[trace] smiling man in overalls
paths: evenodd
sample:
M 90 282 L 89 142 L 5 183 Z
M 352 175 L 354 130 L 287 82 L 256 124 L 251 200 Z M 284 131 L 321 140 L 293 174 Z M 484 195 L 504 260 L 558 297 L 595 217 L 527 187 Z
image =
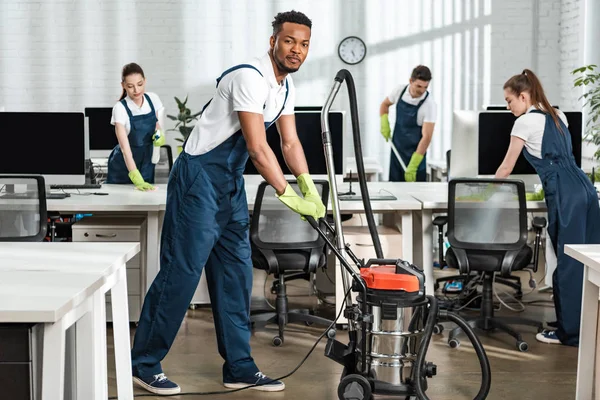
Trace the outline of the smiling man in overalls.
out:
M 408 85 L 400 85 L 385 98 L 380 107 L 381 133 L 387 142 L 391 138 L 406 167 L 405 171 L 392 151 L 391 155 L 389 177 L 389 181 L 421 182 L 426 181 L 426 153 L 432 138 L 436 117 L 436 104 L 427 90 L 432 77 L 428 67 L 420 65 L 413 69 Z M 389 108 L 396 103 L 396 119 L 392 137 L 388 118 Z
M 256 384 L 253 389 L 265 391 L 281 391 L 285 387 L 283 382 L 270 379 L 260 372 L 251 355 L 250 342 L 250 302 L 253 279 L 249 233 L 248 207 L 244 185 L 243 171 L 249 157 L 265 180 L 276 189 L 278 199 L 295 212 L 319 218 L 325 215 L 325 207 L 309 174 L 303 149 L 297 135 L 294 114 L 295 87 L 289 74 L 298 70 L 307 56 L 312 22 L 302 13 L 292 11 L 278 14 L 273 22 L 273 34 L 270 38 L 270 48 L 267 54 L 247 64 L 237 65 L 225 71 L 217 80 L 216 92 L 184 145 L 184 150 L 177 159 L 169 178 L 166 209 L 161 241 L 161 259 L 160 270 L 146 296 L 135 337 L 132 352 L 134 382 L 148 391 L 161 395 L 178 394 L 181 388 L 163 373 L 160 363 L 172 345 L 196 289 L 204 266 L 209 289 L 219 353 L 225 361 L 223 368 L 223 384 L 229 388 L 240 388 Z M 266 128 L 276 122 L 281 138 L 282 151 L 288 166 L 297 178 L 303 197 L 299 196 L 286 181 L 278 162 L 266 139 Z

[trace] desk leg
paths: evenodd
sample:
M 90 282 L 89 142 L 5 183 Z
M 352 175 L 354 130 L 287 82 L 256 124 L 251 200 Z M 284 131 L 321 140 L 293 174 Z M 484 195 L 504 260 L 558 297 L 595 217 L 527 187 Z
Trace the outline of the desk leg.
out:
M 117 387 L 118 398 L 121 400 L 133 400 L 133 386 L 132 377 L 130 335 L 129 325 L 128 304 L 126 274 L 126 267 L 124 263 L 119 269 L 116 283 L 111 289 L 113 324 L 113 330 Z
M 426 291 L 427 295 L 434 295 L 433 260 L 433 227 L 432 220 L 433 214 L 432 210 L 426 209 L 422 210 L 413 212 L 413 234 L 414 264 L 420 267 L 424 270 L 425 277 Z
M 578 352 L 577 382 L 576 385 L 576 400 L 583 400 L 592 399 L 592 393 L 594 385 L 594 371 L 595 361 L 594 356 L 596 353 L 596 337 L 598 318 L 598 310 L 599 288 L 589 279 L 592 272 L 588 266 L 584 265 L 582 305 L 580 335 L 580 340 Z M 596 399 L 600 399 L 600 393 L 596 389 Z
M 106 399 L 108 396 L 107 363 L 107 353 L 106 314 L 105 292 L 100 290 L 94 295 L 93 302 L 93 328 L 95 333 L 93 346 L 94 352 L 94 365 L 96 378 L 94 382 L 94 392 L 97 399 Z
M 65 340 L 67 324 L 64 318 L 54 323 L 48 323 L 44 324 L 43 348 L 42 383 L 42 399 L 55 400 L 62 399 L 64 394 L 65 366 L 65 350 L 66 352 Z
M 159 211 L 149 211 L 147 217 L 147 230 L 146 253 L 146 268 L 145 275 L 146 279 L 145 286 L 143 291 L 144 295 L 147 292 L 158 273 L 159 269 L 159 248 L 160 242 L 159 227 L 162 227 L 162 223 L 159 224 Z
M 414 256 L 413 253 L 413 217 L 412 212 L 405 212 L 407 211 L 401 213 L 401 221 L 402 243 L 402 258 L 407 261 L 413 263 Z

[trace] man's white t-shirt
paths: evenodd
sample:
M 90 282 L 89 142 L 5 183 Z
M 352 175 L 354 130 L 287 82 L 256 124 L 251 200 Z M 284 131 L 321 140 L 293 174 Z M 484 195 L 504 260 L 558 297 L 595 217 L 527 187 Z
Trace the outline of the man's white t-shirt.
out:
M 519 137 L 525 141 L 525 147 L 530 154 L 535 157 L 541 159 L 542 157 L 542 145 L 543 137 L 546 121 L 546 115 L 538 113 L 532 113 L 531 111 L 537 109 L 533 106 L 531 106 L 526 113 L 516 119 L 511 132 L 511 136 Z M 556 110 L 563 123 L 568 127 L 568 123 L 566 117 L 562 111 Z
M 113 108 L 111 120 L 111 124 L 119 123 L 125 127 L 127 134 L 129 134 L 131 128 L 129 116 L 123 104 L 120 101 L 115 104 Z M 149 114 L 151 111 L 150 105 L 144 96 L 144 98 L 141 107 L 137 106 L 133 100 L 127 95 L 125 99 L 127 105 L 133 116 Z M 158 95 L 152 92 L 146 92 L 153 104 L 157 118 L 159 115 L 159 111 L 163 109 L 163 105 Z
M 425 122 L 435 123 L 437 116 L 437 106 L 430 93 L 426 100 L 419 109 L 417 115 L 417 123 L 420 127 Z M 415 106 L 427 95 L 427 92 L 417 98 L 413 98 L 410 94 L 407 85 L 400 85 L 391 92 L 388 96 L 388 100 L 393 104 L 397 103 L 403 90 L 406 88 L 406 90 L 402 96 L 402 101 Z
M 287 76 L 281 83 L 277 82 L 269 53 L 248 63 L 254 66 L 262 73 L 262 77 L 254 68 L 243 67 L 229 73 L 221 79 L 211 102 L 197 122 L 186 143 L 185 150 L 188 154 L 195 155 L 205 154 L 225 141 L 241 128 L 238 111 L 262 114 L 265 122 L 269 122 L 276 118 L 282 108 L 285 100 L 285 107 L 280 115 L 294 115 L 295 89 L 291 76 Z M 286 97 L 286 81 L 288 87 L 287 100 Z

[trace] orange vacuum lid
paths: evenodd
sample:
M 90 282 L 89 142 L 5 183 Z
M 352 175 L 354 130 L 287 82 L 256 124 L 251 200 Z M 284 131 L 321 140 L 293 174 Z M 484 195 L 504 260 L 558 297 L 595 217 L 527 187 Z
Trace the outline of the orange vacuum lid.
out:
M 390 290 L 394 290 L 410 292 L 419 292 L 420 288 L 418 277 L 414 275 L 400 273 L 396 273 L 396 265 L 379 265 L 377 266 L 372 266 L 369 268 L 361 268 L 360 273 L 361 277 L 365 280 L 366 286 L 371 289 Z

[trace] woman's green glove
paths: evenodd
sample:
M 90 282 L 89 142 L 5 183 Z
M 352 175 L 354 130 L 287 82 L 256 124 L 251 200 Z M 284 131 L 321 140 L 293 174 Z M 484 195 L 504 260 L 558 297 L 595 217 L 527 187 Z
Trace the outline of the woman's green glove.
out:
M 418 168 L 424 157 L 424 155 L 414 152 L 406 169 L 404 177 L 406 182 L 415 182 Z
M 321 197 L 311 177 L 308 173 L 304 173 L 297 177 L 298 185 L 304 197 L 304 199 L 316 205 L 316 211 L 320 218 L 324 217 L 326 212 L 326 208 L 322 201 Z
M 387 143 L 391 137 L 391 131 L 388 116 L 388 114 L 384 114 L 380 116 L 380 130 L 383 137 L 384 137 Z
M 166 139 L 166 138 L 164 134 L 161 129 L 157 129 L 153 135 L 153 142 L 154 146 L 159 147 L 165 145 Z
M 526 193 L 526 200 L 529 201 L 539 201 L 544 200 L 545 193 L 544 192 L 543 188 L 538 191 L 539 192 L 531 193 Z
M 303 216 L 311 216 L 316 219 L 320 218 L 320 215 L 317 211 L 317 206 L 313 203 L 304 199 L 297 195 L 297 194 L 289 184 L 288 184 L 285 189 L 284 193 L 281 195 L 276 195 L 279 200 L 289 208 L 293 211 Z
M 155 186 L 145 182 L 143 178 L 138 169 L 137 169 L 130 171 L 128 175 L 130 179 L 137 189 L 141 191 L 152 191 L 156 189 Z

